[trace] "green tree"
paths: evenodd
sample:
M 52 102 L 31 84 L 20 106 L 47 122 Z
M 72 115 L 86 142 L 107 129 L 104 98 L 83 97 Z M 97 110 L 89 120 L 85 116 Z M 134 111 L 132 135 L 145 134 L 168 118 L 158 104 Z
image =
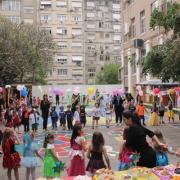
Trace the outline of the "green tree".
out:
M 122 83 L 118 80 L 118 71 L 120 67 L 120 64 L 118 63 L 106 63 L 101 70 L 97 73 L 96 78 L 96 82 L 94 83 L 99 84 L 118 84 Z
M 180 81 L 180 65 L 179 67 L 180 61 L 180 8 L 180 4 L 176 3 L 169 4 L 165 4 L 161 7 L 167 7 L 166 11 L 162 11 L 162 9 L 156 9 L 152 12 L 150 22 L 150 28 L 154 30 L 157 26 L 160 28 L 164 29 L 164 33 L 167 35 L 172 34 L 166 41 L 164 44 L 153 47 L 151 51 L 147 54 L 146 59 L 143 63 L 140 59 L 139 63 L 142 65 L 142 74 L 145 75 L 150 74 L 154 77 L 156 77 L 160 79 L 164 82 L 173 81 Z

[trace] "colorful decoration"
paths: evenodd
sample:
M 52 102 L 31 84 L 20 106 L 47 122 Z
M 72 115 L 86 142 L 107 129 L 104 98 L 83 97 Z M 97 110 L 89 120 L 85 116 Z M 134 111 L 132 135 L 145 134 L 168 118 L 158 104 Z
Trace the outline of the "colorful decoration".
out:
M 140 154 L 140 152 L 139 154 L 136 150 L 134 153 L 133 151 L 129 157 L 136 166 L 138 161 L 139 163 Z
M 124 95 L 124 91 L 121 89 L 118 90 L 118 95 L 123 96 Z
M 94 88 L 90 87 L 89 89 L 88 87 L 88 94 L 93 94 L 94 92 Z
M 76 97 L 79 93 L 79 91 L 75 89 L 73 92 L 73 93 Z
M 61 172 L 64 171 L 64 170 L 66 167 L 64 162 L 63 164 L 61 160 L 60 162 L 56 162 L 54 168 L 53 166 L 54 172 L 55 173 L 60 174 L 60 178 L 61 176 Z
M 113 94 L 116 95 L 118 94 L 118 89 L 114 89 L 116 90 L 113 90 Z
M 144 91 L 140 90 L 138 92 L 140 96 L 143 96 L 143 92 Z
M 139 90 L 137 91 L 141 90 L 141 86 L 139 84 L 136 88 L 136 90 Z
M 64 94 L 62 90 L 59 90 L 59 96 L 63 96 Z
M 156 88 L 155 87 L 154 92 L 156 95 L 159 94 L 160 90 L 159 88 Z
M 54 88 L 53 91 L 53 93 L 57 95 L 58 93 L 59 95 L 59 89 L 58 88 Z
M 28 93 L 27 88 L 25 86 L 22 91 L 21 89 L 21 95 L 25 97 Z
M 3 92 L 3 88 L 1 86 L 0 89 L 0 93 Z

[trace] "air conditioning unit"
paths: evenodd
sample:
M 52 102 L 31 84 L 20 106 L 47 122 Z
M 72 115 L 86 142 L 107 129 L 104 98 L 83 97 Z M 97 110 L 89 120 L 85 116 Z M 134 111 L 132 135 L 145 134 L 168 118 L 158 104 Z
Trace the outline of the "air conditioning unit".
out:
M 129 0 L 124 0 L 124 2 L 128 2 L 127 3 L 131 1 Z
M 43 10 L 44 8 L 44 6 L 40 6 L 40 10 Z
M 71 6 L 70 11 L 74 11 L 75 9 L 76 8 L 72 7 Z
M 124 35 L 130 34 L 130 32 L 129 23 L 125 23 L 124 26 Z
M 77 24 L 78 24 L 78 21 L 74 22 Z
M 92 43 L 94 41 L 91 39 L 89 39 L 89 42 Z
M 72 34 L 72 38 L 75 38 L 77 36 L 74 34 Z

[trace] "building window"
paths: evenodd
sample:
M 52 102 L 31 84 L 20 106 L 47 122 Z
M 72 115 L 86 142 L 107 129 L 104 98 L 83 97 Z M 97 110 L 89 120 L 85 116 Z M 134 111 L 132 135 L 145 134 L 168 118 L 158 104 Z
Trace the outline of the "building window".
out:
M 104 33 L 100 33 L 100 38 L 104 38 Z
M 94 29 L 95 27 L 95 23 L 88 23 L 87 26 L 88 29 Z
M 65 1 L 57 1 L 56 4 L 57 7 L 64 7 L 64 9 L 67 5 L 67 2 Z
M 24 13 L 33 13 L 33 7 L 24 7 Z
M 57 56 L 57 62 L 62 62 L 60 63 L 67 62 L 67 56 Z
M 6 16 L 6 18 L 15 23 L 19 23 L 18 24 L 20 23 L 20 17 L 18 16 Z
M 67 69 L 61 70 L 63 69 L 58 69 L 58 76 L 67 76 Z
M 72 48 L 78 48 L 76 49 L 81 48 L 82 48 L 82 42 L 72 42 Z
M 128 34 L 125 34 L 124 37 L 124 43 L 127 43 L 128 41 Z
M 105 55 L 105 60 L 108 61 L 110 60 L 110 56 L 108 54 L 106 57 Z
M 158 8 L 158 1 L 157 0 L 151 4 L 151 12 L 153 12 L 155 8 Z
M 114 50 L 116 50 L 120 51 L 121 50 L 121 46 L 119 45 L 114 45 Z
M 47 7 L 45 8 L 51 7 L 51 1 L 50 0 L 48 1 L 41 1 L 41 6 Z
M 60 41 L 62 42 L 57 42 L 57 46 L 61 48 L 67 48 L 67 41 Z
M 99 0 L 99 4 L 100 6 L 104 6 L 104 1 L 103 0 Z
M 105 47 L 106 50 L 109 50 L 109 44 L 106 44 Z
M 145 33 L 145 10 L 144 10 L 140 13 L 141 21 L 141 33 Z
M 72 21 L 80 21 L 78 22 L 82 21 L 82 16 L 78 15 L 72 15 Z
M 51 28 L 49 27 L 45 27 L 41 29 L 43 30 L 47 33 L 51 34 Z
M 95 75 L 96 69 L 92 67 L 93 68 L 88 68 L 88 71 L 89 77 L 95 77 Z
M 125 75 L 128 75 L 128 57 L 125 57 Z
M 137 70 L 137 65 L 136 58 L 136 54 L 133 54 L 132 57 L 132 72 L 135 74 Z
M 134 4 L 134 0 L 131 0 L 131 4 Z
M 120 31 L 121 27 L 120 25 L 116 24 L 114 24 L 113 27 L 114 31 Z
M 57 20 L 62 21 L 66 21 L 67 20 L 67 16 L 65 15 L 57 15 Z
M 20 9 L 20 2 L 19 1 L 15 1 L 13 0 L 7 1 L 3 0 L 2 3 L 2 10 L 12 10 L 19 11 Z
M 103 15 L 102 11 L 98 11 L 98 17 L 101 18 L 103 17 Z
M 121 39 L 121 36 L 117 34 L 114 34 L 114 38 L 113 36 L 114 40 L 114 41 L 118 41 L 118 43 Z
M 82 6 L 82 3 L 80 2 L 72 2 L 72 7 L 79 8 L 83 7 Z
M 95 13 L 93 12 L 87 12 L 87 18 L 91 18 L 95 17 Z
M 47 20 L 45 21 L 51 20 L 51 15 L 49 14 L 41 14 L 41 20 Z
M 105 38 L 109 38 L 109 34 L 105 34 Z
M 102 55 L 100 55 L 100 61 L 104 61 L 104 56 Z
M 120 9 L 120 3 L 118 4 L 113 3 L 113 9 Z
M 95 51 L 96 46 L 94 45 L 90 45 L 92 46 L 88 46 L 88 50 L 91 51 Z
M 73 28 L 72 31 L 72 35 L 82 35 L 82 29 L 77 28 Z
M 50 76 L 52 76 L 52 70 L 48 70 L 47 73 L 48 78 Z
M 99 22 L 99 28 L 104 28 L 104 22 Z
M 102 44 L 100 44 L 100 50 L 103 51 L 103 49 L 104 45 Z
M 141 52 L 142 62 L 145 62 L 146 58 L 146 50 L 142 50 Z
M 57 34 L 60 35 L 67 35 L 67 29 L 65 28 L 57 28 Z
M 135 38 L 136 36 L 136 30 L 135 21 L 135 17 L 131 20 L 132 32 L 132 38 Z
M 127 8 L 127 2 L 124 2 L 124 12 Z
M 88 34 L 87 37 L 88 40 L 95 40 L 95 34 Z
M 95 6 L 95 2 L 89 2 L 88 0 L 87 5 L 89 7 L 94 7 Z
M 113 15 L 113 19 L 118 20 L 120 20 L 120 14 L 118 13 L 114 13 Z

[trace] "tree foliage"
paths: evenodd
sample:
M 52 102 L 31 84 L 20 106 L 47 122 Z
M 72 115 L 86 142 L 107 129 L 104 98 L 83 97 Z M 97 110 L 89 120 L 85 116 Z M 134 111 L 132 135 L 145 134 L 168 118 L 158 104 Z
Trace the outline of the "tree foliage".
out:
M 33 84 L 35 79 L 39 79 L 43 81 L 47 76 L 47 70 L 54 68 L 53 61 L 53 57 L 57 51 L 55 42 L 53 40 L 53 36 L 37 25 L 33 24 L 34 25 L 26 24 L 16 24 L 1 16 L 0 17 L 0 78 L 3 83 L 6 84 L 12 83 L 14 81 L 19 81 L 21 82 L 29 80 L 29 75 Z
M 156 9 L 152 12 L 150 22 L 150 28 L 154 30 L 157 26 L 163 28 L 166 35 L 170 33 L 172 34 L 170 38 L 163 44 L 152 48 L 152 50 L 147 54 L 146 59 L 143 63 L 141 60 L 142 70 L 142 74 L 145 75 L 150 74 L 154 77 L 156 77 L 160 79 L 164 82 L 173 81 L 180 81 L 180 65 L 179 67 L 180 61 L 180 8 L 180 4 L 176 3 L 168 4 L 167 3 L 167 7 L 168 7 L 166 12 L 161 11 L 160 9 Z
M 101 70 L 100 70 L 96 76 L 96 84 L 104 84 L 102 85 L 109 84 L 117 84 L 121 83 L 118 79 L 118 71 L 120 67 L 120 64 L 118 63 L 106 63 Z

